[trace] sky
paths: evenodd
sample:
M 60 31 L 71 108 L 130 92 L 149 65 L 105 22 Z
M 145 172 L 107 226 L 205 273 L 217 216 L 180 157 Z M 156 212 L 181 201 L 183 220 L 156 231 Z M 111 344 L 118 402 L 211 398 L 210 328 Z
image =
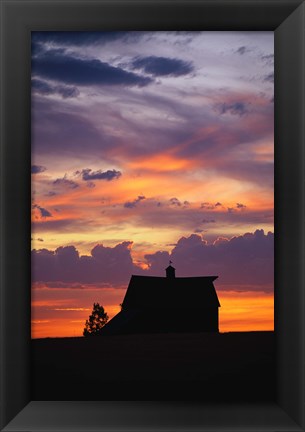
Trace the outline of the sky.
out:
M 273 330 L 274 234 L 274 128 L 273 117 L 274 43 L 273 32 L 159 32 L 32 32 L 32 337 L 80 336 L 94 301 L 104 306 L 110 318 L 118 312 L 132 274 L 164 276 L 169 260 L 173 261 L 177 277 L 219 275 L 214 284 L 220 300 L 220 331 Z

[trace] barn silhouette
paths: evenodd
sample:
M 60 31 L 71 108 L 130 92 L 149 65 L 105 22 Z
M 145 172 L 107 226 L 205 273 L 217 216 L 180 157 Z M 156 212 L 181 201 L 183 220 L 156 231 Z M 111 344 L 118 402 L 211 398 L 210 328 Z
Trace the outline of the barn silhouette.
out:
M 166 277 L 132 275 L 122 305 L 121 311 L 110 320 L 103 328 L 101 334 L 155 333 L 178 332 L 219 332 L 218 321 L 218 309 L 220 305 L 213 282 L 219 276 L 175 277 L 175 268 L 170 264 L 166 269 Z

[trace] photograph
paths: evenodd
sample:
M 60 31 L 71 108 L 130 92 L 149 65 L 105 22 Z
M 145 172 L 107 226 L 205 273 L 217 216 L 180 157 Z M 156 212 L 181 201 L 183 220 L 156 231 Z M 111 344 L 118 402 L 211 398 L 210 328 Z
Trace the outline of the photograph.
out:
M 31 31 L 31 396 L 34 401 L 133 401 L 137 400 L 198 401 L 209 403 L 274 403 L 276 395 L 276 358 L 274 324 L 274 31 L 151 31 Z

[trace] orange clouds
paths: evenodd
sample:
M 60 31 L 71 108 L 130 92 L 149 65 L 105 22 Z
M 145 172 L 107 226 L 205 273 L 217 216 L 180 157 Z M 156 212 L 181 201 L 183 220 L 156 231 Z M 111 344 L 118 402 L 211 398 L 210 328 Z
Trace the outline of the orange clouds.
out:
M 102 286 L 126 286 L 131 273 L 155 271 L 159 275 L 170 255 L 181 271 L 201 274 L 210 271 L 219 272 L 221 283 L 253 283 L 260 276 L 272 275 L 273 261 L 271 240 L 267 258 L 264 235 L 260 231 L 273 232 L 273 91 L 272 76 L 273 33 L 257 32 L 196 32 L 192 35 L 174 32 L 137 33 L 131 44 L 120 38 L 110 45 L 101 32 L 96 42 L 84 39 L 84 44 L 72 43 L 73 50 L 67 48 L 61 39 L 55 40 L 38 32 L 35 36 L 42 51 L 33 52 L 33 68 L 32 119 L 33 164 L 32 171 L 32 216 L 33 282 L 45 284 L 45 289 L 33 289 L 33 335 L 81 335 L 82 325 L 94 301 L 100 301 L 110 315 L 117 311 L 124 290 L 97 290 Z M 270 327 L 271 304 L 265 295 L 237 295 L 222 293 L 221 325 L 223 329 L 246 329 L 248 316 L 254 329 Z M 149 74 L 144 68 L 132 69 L 139 58 L 150 58 L 151 54 L 169 64 L 193 65 L 185 72 Z M 52 83 L 52 72 L 58 61 L 71 72 L 67 75 L 58 69 L 54 77 L 57 84 Z M 78 76 L 71 64 L 86 67 L 86 73 Z M 105 65 L 97 76 L 93 64 Z M 244 233 L 255 233 L 252 245 Z M 82 59 L 84 47 L 92 59 Z M 48 59 L 44 72 L 40 67 Z M 220 236 L 229 240 L 216 242 Z M 263 291 L 262 284 L 254 290 Z M 244 238 L 231 241 L 233 236 Z

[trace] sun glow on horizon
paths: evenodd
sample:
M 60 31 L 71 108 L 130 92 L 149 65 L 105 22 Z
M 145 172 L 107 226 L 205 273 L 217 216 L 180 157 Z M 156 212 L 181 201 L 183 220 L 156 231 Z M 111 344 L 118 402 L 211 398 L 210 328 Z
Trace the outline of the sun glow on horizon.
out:
M 220 300 L 220 331 L 273 330 L 274 238 L 274 32 L 268 32 L 75 32 L 38 32 L 32 32 L 32 268 L 32 338 L 81 336 L 84 324 L 95 301 L 103 305 L 111 318 L 119 311 L 131 274 L 162 275 L 169 259 L 177 265 L 177 277 L 217 274 L 219 279 L 217 292 Z

